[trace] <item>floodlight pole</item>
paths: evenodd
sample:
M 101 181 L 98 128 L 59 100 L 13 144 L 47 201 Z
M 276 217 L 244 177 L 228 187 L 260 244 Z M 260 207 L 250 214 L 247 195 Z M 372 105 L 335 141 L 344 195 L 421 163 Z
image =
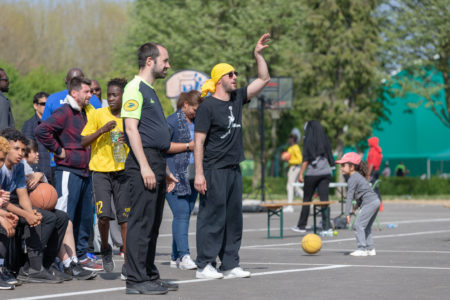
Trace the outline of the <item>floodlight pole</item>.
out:
M 259 121 L 260 129 L 260 153 L 261 175 L 261 201 L 265 203 L 265 174 L 264 153 L 264 148 L 265 144 L 264 133 L 264 117 L 265 101 L 265 97 L 264 95 L 260 95 L 258 96 L 258 100 L 260 103 L 260 123 Z

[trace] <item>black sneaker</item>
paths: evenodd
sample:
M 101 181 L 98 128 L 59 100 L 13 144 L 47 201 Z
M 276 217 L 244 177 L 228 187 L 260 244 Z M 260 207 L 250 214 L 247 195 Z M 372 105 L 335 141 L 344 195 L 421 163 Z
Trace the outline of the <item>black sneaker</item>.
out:
M 168 291 L 168 289 L 162 286 L 162 285 L 155 281 L 144 281 L 146 282 L 137 283 L 133 283 L 127 282 L 126 285 L 126 294 L 138 294 L 157 295 L 166 294 Z
M 7 283 L 15 286 L 17 285 L 21 285 L 21 282 L 18 280 L 16 278 L 6 267 L 2 267 L 1 269 L 0 267 L 0 279 Z
M 55 263 L 54 263 L 49 267 L 48 271 L 56 277 L 56 278 L 64 281 L 68 281 L 72 280 L 72 275 L 70 274 L 64 273 L 66 272 L 61 272 L 59 268 L 57 267 Z
M 168 281 L 162 279 L 158 279 L 153 282 L 155 282 L 168 289 L 168 291 L 177 291 L 179 286 L 178 285 L 178 284 L 168 282 Z
M 10 284 L 5 281 L 1 278 L 0 279 L 0 290 L 12 290 L 16 287 L 12 284 Z
M 107 272 L 111 272 L 114 270 L 115 264 L 113 257 L 112 249 L 110 245 L 108 245 L 108 249 L 104 251 L 102 251 L 102 255 L 103 269 Z
M 68 268 L 64 267 L 64 272 L 67 274 L 71 275 L 73 279 L 80 280 L 87 280 L 95 278 L 97 276 L 96 272 L 87 270 L 82 267 L 79 263 L 75 263 L 73 260 Z
M 19 274 L 16 278 L 24 282 L 33 283 L 54 283 L 54 284 L 63 282 L 63 280 L 59 279 L 58 279 L 46 269 L 45 268 L 41 268 L 41 270 L 37 272 L 30 272 L 25 271 L 22 266 L 19 272 Z
M 123 281 L 127 280 L 127 277 L 126 266 L 124 263 L 122 266 L 121 276 L 120 276 Z

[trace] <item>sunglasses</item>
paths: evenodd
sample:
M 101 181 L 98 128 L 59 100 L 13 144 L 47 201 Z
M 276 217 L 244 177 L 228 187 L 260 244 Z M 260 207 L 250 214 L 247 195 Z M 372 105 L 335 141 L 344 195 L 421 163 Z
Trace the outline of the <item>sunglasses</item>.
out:
M 46 102 L 38 102 L 37 105 L 41 106 L 45 106 L 46 104 Z
M 99 86 L 98 88 L 93 88 L 89 91 L 92 93 L 95 91 L 100 91 L 100 90 Z
M 9 78 L 0 78 L 0 81 L 3 81 L 1 80 L 8 82 L 9 82 Z
M 233 74 L 234 75 L 237 77 L 239 75 L 238 72 L 234 71 L 232 71 L 226 74 L 226 76 L 227 74 L 229 78 L 233 78 Z

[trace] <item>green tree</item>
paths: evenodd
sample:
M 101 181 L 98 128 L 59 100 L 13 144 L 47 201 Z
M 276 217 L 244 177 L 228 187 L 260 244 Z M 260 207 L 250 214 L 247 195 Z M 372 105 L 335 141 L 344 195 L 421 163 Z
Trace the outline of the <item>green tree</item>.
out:
M 300 100 L 295 103 L 294 115 L 319 120 L 326 130 L 339 157 L 342 153 L 345 145 L 356 146 L 361 141 L 366 139 L 371 133 L 373 123 L 383 114 L 382 102 L 378 101 L 380 80 L 379 64 L 378 57 L 380 49 L 380 42 L 379 21 L 374 14 L 381 1 L 339 0 L 307 0 L 306 17 L 302 23 L 302 28 L 304 35 L 305 52 L 299 54 L 298 64 L 292 66 L 302 70 L 300 77 L 301 85 L 296 86 L 301 96 Z
M 401 0 L 397 1 L 390 1 L 386 9 L 391 15 L 384 24 L 386 65 L 388 70 L 402 69 L 401 76 L 396 77 L 396 81 L 400 86 L 398 95 L 402 96 L 407 93 L 418 95 L 421 99 L 417 102 L 408 104 L 412 108 L 423 105 L 432 111 L 444 125 L 450 128 L 450 4 L 448 0 Z

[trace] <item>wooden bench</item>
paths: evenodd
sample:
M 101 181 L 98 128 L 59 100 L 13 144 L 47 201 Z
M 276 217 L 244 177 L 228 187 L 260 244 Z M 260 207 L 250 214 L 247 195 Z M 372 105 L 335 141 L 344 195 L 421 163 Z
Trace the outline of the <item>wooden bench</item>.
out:
M 283 207 L 288 206 L 313 206 L 313 218 L 314 222 L 313 227 L 314 233 L 317 233 L 317 225 L 316 218 L 318 214 L 325 214 L 327 220 L 326 229 L 327 229 L 330 222 L 329 208 L 328 206 L 332 204 L 337 203 L 337 201 L 315 201 L 311 202 L 296 202 L 290 203 L 286 202 L 272 203 L 262 203 L 258 205 L 267 209 L 267 217 L 268 225 L 267 236 L 269 239 L 274 238 L 283 238 Z M 280 222 L 280 236 L 271 236 L 270 231 L 270 223 L 272 216 L 279 216 Z

